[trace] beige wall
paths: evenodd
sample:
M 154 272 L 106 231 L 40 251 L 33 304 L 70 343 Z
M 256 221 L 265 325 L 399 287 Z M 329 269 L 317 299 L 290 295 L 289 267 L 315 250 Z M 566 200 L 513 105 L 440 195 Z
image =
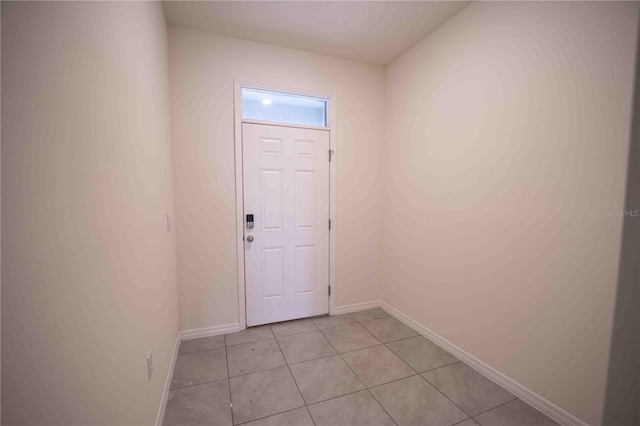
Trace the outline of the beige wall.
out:
M 640 221 L 638 217 L 628 216 L 624 218 L 615 307 L 613 323 L 603 422 L 607 425 L 633 425 L 640 424 L 640 264 Z M 633 103 L 631 131 L 627 173 L 625 210 L 640 211 L 640 31 L 638 31 L 636 50 L 636 59 L 635 90 Z
M 178 328 L 174 233 L 167 232 L 165 215 L 173 209 L 168 97 L 168 54 L 166 28 L 161 5 L 157 3 L 2 3 L 2 424 L 154 424 Z M 146 355 L 153 350 L 155 376 L 147 382 Z
M 623 210 L 626 166 L 629 142 L 634 56 L 639 3 L 503 3 L 483 2 L 471 4 L 392 64 L 386 71 L 386 129 L 382 298 L 386 302 L 533 391 L 585 421 L 595 424 L 601 421 L 621 237 L 622 218 L 605 216 L 605 210 Z
M 591 424 L 601 420 L 619 259 L 622 218 L 605 217 L 605 210 L 623 210 L 638 3 L 473 3 L 384 70 L 379 67 L 170 26 L 168 59 L 165 21 L 158 3 L 2 3 L 2 273 L 2 423 L 153 424 L 178 329 L 175 250 L 176 244 L 181 330 L 238 322 L 235 229 L 233 78 L 337 94 L 337 307 L 381 298 L 396 308 L 537 393 Z M 166 231 L 165 215 L 173 210 L 167 59 L 170 72 L 171 119 L 177 212 L 177 235 Z M 145 357 L 153 350 L 155 377 L 147 383 Z
M 170 26 L 169 31 L 172 129 L 176 192 L 178 273 L 181 329 L 190 329 L 238 323 L 238 307 L 235 225 L 234 114 L 234 78 L 320 92 L 328 92 L 337 94 L 337 224 L 336 306 L 378 299 L 381 212 L 380 203 L 380 156 L 383 114 L 383 68 L 310 53 Z

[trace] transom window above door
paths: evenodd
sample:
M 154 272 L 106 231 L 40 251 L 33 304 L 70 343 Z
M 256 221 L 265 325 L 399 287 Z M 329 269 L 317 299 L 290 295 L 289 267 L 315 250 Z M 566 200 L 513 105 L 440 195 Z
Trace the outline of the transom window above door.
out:
M 297 95 L 251 88 L 242 88 L 242 115 L 243 119 L 264 121 L 323 127 L 328 127 L 327 114 L 328 100 L 322 98 Z

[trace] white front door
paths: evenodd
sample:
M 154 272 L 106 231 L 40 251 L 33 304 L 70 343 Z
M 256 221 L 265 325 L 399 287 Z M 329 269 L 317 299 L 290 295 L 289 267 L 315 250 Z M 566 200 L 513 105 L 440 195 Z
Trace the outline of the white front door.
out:
M 242 127 L 245 237 L 245 273 L 247 325 L 251 326 L 324 314 L 328 313 L 329 259 L 329 131 L 244 123 Z M 247 225 L 253 214 L 253 228 Z

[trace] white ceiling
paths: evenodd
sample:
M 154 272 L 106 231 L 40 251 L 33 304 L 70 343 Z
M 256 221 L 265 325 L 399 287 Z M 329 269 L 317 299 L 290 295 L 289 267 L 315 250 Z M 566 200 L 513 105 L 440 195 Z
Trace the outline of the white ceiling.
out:
M 385 65 L 389 63 L 467 5 L 470 1 L 165 1 L 164 6 L 167 22 L 172 25 L 187 27 L 272 44 L 300 49 L 371 63 Z

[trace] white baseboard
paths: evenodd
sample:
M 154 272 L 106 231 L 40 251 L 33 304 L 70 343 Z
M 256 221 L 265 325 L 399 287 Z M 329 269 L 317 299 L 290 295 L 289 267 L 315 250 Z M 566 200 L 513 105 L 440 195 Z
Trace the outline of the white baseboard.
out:
M 171 382 L 178 353 L 180 344 L 180 337 L 178 333 L 175 342 L 170 364 L 165 381 L 165 384 L 160 405 L 157 415 L 155 425 L 157 426 L 161 426 L 163 422 L 170 389 Z
M 407 325 L 452 354 L 483 375 L 546 415 L 562 425 L 567 426 L 587 426 L 587 424 L 573 415 L 540 396 L 472 355 L 411 318 L 405 315 L 390 305 L 384 302 L 380 302 L 380 307 L 395 318 Z
M 344 305 L 339 307 L 335 307 L 334 311 L 335 315 L 338 315 L 348 313 L 355 312 L 367 309 L 376 308 L 381 306 L 381 300 L 373 300 L 375 301 L 362 302 L 348 305 Z
M 241 327 L 239 323 L 234 323 L 230 324 L 225 324 L 217 326 L 207 327 L 195 329 L 182 330 L 179 333 L 180 340 L 188 340 L 198 338 L 207 337 L 241 331 Z
M 233 324 L 229 324 L 217 326 L 186 330 L 179 331 L 176 340 L 169 368 L 166 379 L 161 402 L 157 415 L 155 425 L 157 426 L 161 426 L 163 422 L 167 403 L 176 360 L 178 355 L 180 343 L 183 340 L 187 340 L 204 337 L 208 337 L 223 334 L 240 331 L 241 329 L 239 322 Z

